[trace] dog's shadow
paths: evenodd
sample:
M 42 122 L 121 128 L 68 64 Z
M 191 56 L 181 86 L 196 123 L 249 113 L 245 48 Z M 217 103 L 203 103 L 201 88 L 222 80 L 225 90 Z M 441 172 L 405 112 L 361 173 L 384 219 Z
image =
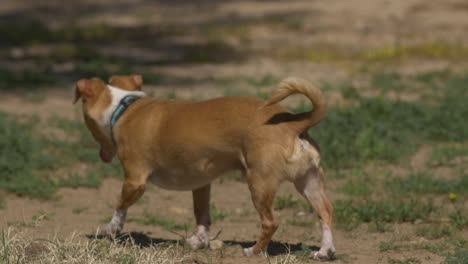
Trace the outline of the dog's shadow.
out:
M 86 235 L 87 238 L 93 240 L 110 239 L 119 245 L 123 245 L 131 243 L 140 247 L 149 247 L 158 245 L 163 244 L 174 244 L 179 243 L 184 241 L 182 240 L 175 240 L 159 238 L 154 238 L 147 235 L 141 232 L 130 232 L 128 233 L 123 233 L 113 238 L 105 236 L 99 235 Z M 305 254 L 309 252 L 319 250 L 319 247 L 315 246 L 308 246 L 301 243 L 296 244 L 284 243 L 276 241 L 270 241 L 267 251 L 268 255 L 273 256 L 284 254 L 304 253 Z M 254 241 L 245 241 L 225 240 L 224 243 L 229 246 L 240 246 L 243 248 L 252 247 L 255 243 Z

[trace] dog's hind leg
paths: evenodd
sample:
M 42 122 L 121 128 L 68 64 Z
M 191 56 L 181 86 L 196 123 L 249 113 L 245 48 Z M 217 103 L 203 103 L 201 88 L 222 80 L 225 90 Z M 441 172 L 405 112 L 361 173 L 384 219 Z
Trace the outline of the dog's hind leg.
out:
M 210 201 L 210 193 L 211 185 L 209 184 L 200 188 L 199 188 L 192 191 L 194 212 L 196 220 L 197 228 L 197 233 L 193 235 L 187 239 L 187 243 L 194 249 L 198 249 L 206 247 L 209 245 L 208 231 L 211 224 L 210 207 L 209 203 Z
M 112 218 L 111 222 L 104 227 L 101 234 L 106 235 L 113 235 L 117 234 L 122 231 L 125 221 L 127 213 L 128 208 L 136 202 L 143 194 L 145 190 L 146 181 L 150 172 L 139 167 L 136 167 L 136 169 L 125 168 L 125 177 L 121 192 L 116 209 Z
M 323 183 L 323 170 L 319 167 L 313 167 L 306 174 L 296 179 L 295 184 L 296 189 L 302 194 L 317 213 L 321 221 L 322 227 L 322 240 L 320 250 L 312 253 L 311 257 L 318 260 L 330 260 L 335 258 L 335 248 L 333 243 L 332 232 L 331 233 L 333 212 L 332 206 L 325 193 Z
M 278 224 L 274 219 L 272 207 L 273 199 L 278 187 L 279 183 L 276 178 L 272 177 L 268 178 L 263 175 L 256 175 L 249 173 L 247 180 L 254 205 L 260 216 L 261 220 L 261 228 L 262 228 L 260 236 L 253 247 L 243 249 L 246 256 L 257 255 L 265 251 L 273 235 L 278 228 Z

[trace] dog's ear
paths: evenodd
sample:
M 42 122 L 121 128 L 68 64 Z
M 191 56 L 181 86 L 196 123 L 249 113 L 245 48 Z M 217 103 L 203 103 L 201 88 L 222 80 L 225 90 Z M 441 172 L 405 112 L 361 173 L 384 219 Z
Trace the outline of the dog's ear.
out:
M 89 80 L 85 79 L 82 79 L 77 82 L 75 90 L 75 98 L 73 104 L 76 104 L 79 100 L 81 98 L 88 98 L 93 96 L 93 91 L 90 84 L 89 85 Z
M 141 75 L 114 75 L 109 78 L 108 83 L 118 88 L 130 91 L 141 91 L 143 82 L 143 79 Z
M 141 90 L 143 82 L 143 79 L 141 75 L 132 75 L 132 79 L 134 83 L 136 88 L 138 89 L 136 90 Z

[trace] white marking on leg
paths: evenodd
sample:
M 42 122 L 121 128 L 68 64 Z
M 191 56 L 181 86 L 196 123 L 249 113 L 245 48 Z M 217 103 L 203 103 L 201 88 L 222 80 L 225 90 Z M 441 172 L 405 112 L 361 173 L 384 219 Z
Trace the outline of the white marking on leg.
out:
M 332 233 L 328 225 L 327 224 L 323 224 L 322 227 L 322 243 L 321 247 L 327 250 L 327 252 L 330 248 L 333 251 L 335 251 L 335 246 L 334 248 Z
M 322 224 L 322 242 L 321 247 L 319 251 L 313 253 L 313 258 L 317 260 L 329 260 L 334 258 L 335 251 L 335 247 L 334 247 L 332 234 L 330 229 L 328 225 L 326 224 Z
M 197 229 L 197 233 L 193 235 L 185 241 L 193 248 L 191 249 L 198 249 L 208 247 L 209 243 L 208 232 L 207 234 L 208 229 L 206 226 L 202 225 L 198 225 Z
M 198 238 L 199 238 L 202 243 L 208 245 L 209 240 L 208 238 L 207 229 L 204 225 L 200 225 L 196 228 L 198 228 L 197 233 Z
M 125 209 L 119 209 L 114 212 L 110 225 L 112 226 L 113 231 L 121 231 L 125 222 L 127 213 L 127 210 Z

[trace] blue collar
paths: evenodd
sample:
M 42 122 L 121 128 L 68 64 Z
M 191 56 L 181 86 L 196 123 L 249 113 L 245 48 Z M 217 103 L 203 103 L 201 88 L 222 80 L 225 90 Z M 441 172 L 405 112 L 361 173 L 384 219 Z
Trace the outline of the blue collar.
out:
M 124 97 L 123 97 L 116 108 L 114 112 L 112 113 L 110 121 L 110 129 L 111 137 L 115 145 L 114 133 L 113 135 L 113 129 L 118 120 L 125 111 L 130 105 L 142 97 L 133 95 L 128 95 Z

